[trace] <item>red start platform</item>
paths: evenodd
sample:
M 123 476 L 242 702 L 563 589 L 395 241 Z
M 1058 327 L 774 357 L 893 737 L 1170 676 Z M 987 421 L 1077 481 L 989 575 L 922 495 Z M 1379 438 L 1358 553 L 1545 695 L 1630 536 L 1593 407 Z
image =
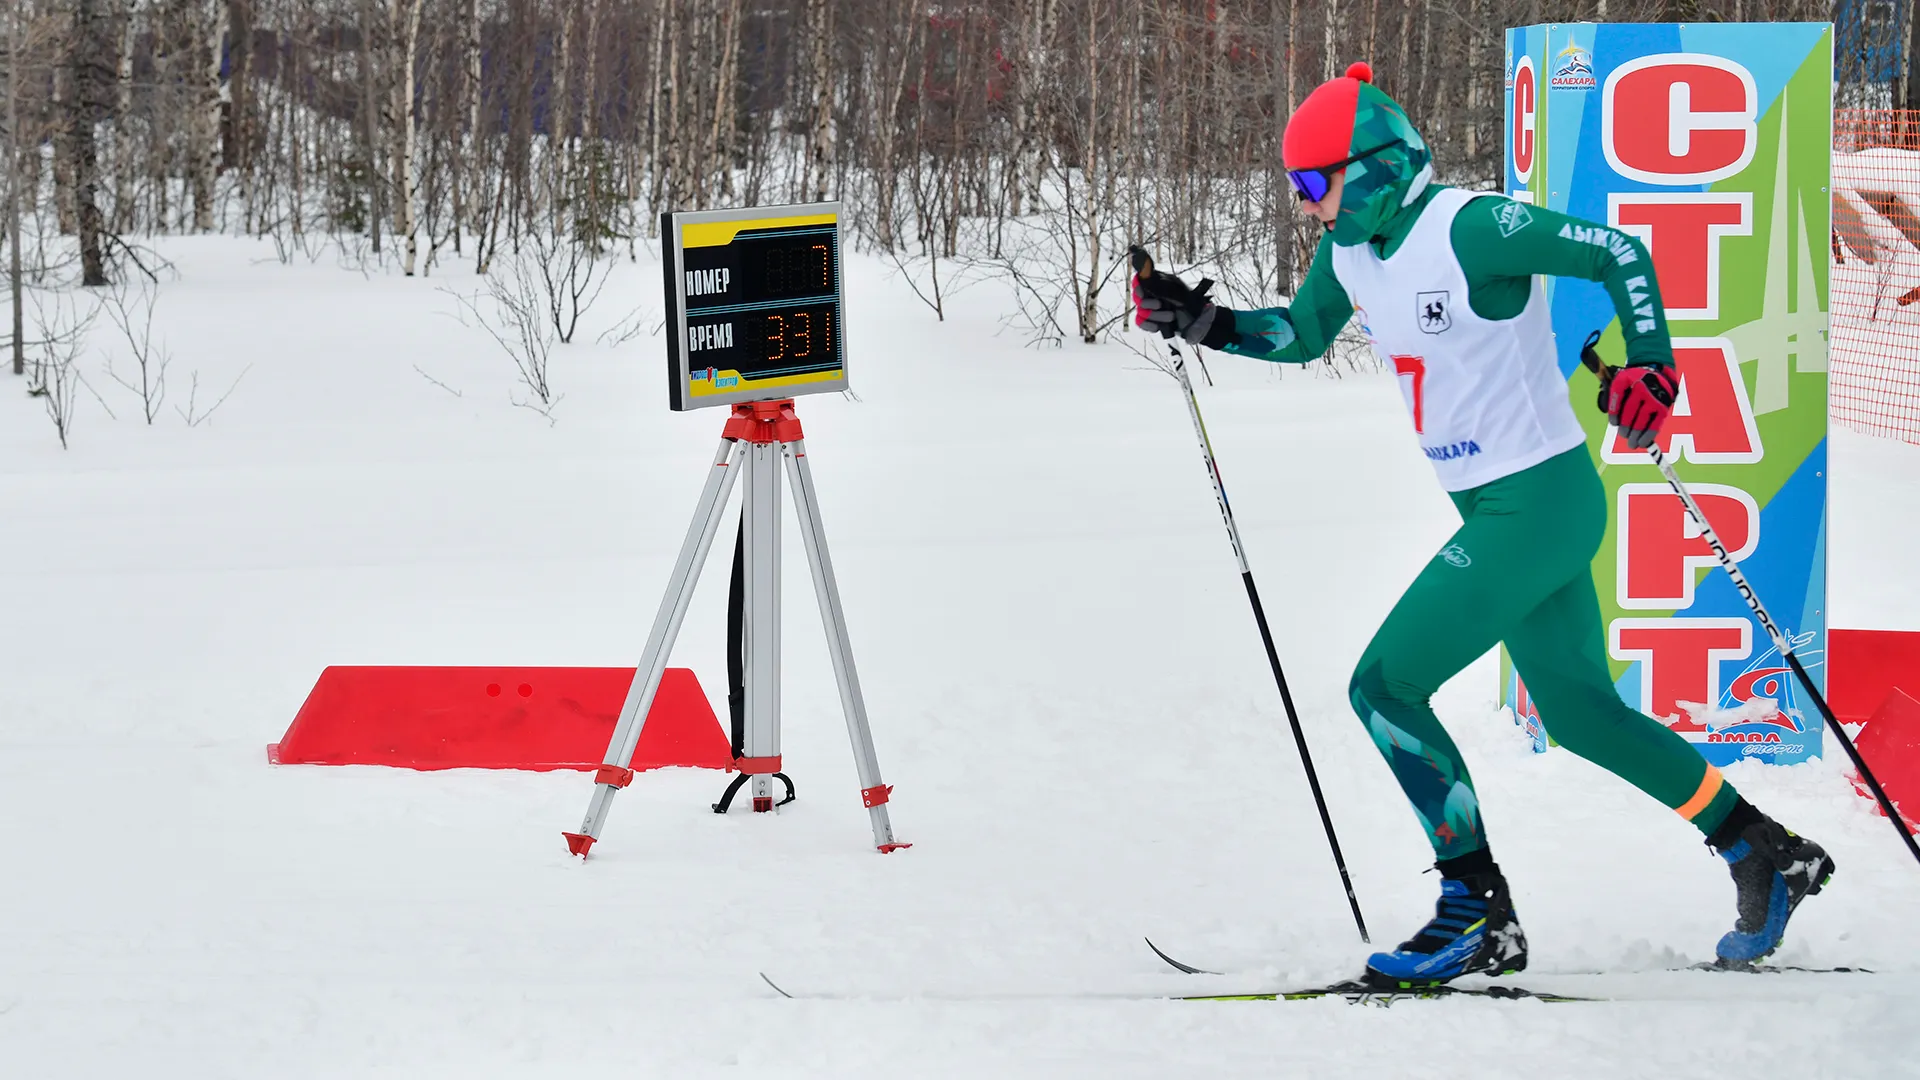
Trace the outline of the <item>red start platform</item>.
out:
M 672 765 L 727 769 L 733 764 L 730 741 L 691 669 L 667 668 L 628 768 L 603 767 L 603 759 L 635 673 L 631 668 L 557 668 L 332 666 L 325 669 L 280 742 L 267 748 L 274 764 L 379 765 L 426 770 L 457 768 L 596 771 L 623 786 L 633 772 Z

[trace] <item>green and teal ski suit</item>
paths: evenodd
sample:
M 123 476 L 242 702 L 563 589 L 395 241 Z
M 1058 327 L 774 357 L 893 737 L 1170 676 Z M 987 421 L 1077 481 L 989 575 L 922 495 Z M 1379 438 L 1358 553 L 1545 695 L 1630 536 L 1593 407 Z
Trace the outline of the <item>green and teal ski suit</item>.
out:
M 1609 671 L 1601 614 L 1591 569 L 1608 524 L 1606 494 L 1586 446 L 1580 445 L 1450 493 L 1463 523 L 1406 591 L 1363 653 L 1350 683 L 1350 701 L 1411 801 L 1440 860 L 1485 849 L 1486 834 L 1468 767 L 1429 703 L 1446 680 L 1503 641 L 1549 733 L 1558 744 L 1621 777 L 1711 834 L 1738 800 L 1735 790 L 1681 736 L 1622 702 Z M 1442 199 L 1455 212 L 1447 238 L 1465 278 L 1468 303 L 1484 338 L 1486 323 L 1518 323 L 1529 302 L 1538 303 L 1534 275 L 1574 277 L 1604 284 L 1620 317 L 1629 362 L 1672 363 L 1668 333 L 1647 253 L 1636 239 L 1598 225 L 1496 196 L 1474 198 L 1461 206 L 1456 192 Z M 1357 265 L 1326 237 L 1290 307 L 1233 312 L 1233 333 L 1224 350 L 1273 362 L 1304 363 L 1322 355 L 1356 310 L 1334 264 Z M 1431 185 L 1370 242 L 1380 261 L 1391 258 L 1444 187 Z M 1464 315 L 1427 304 L 1444 292 L 1405 296 L 1405 307 L 1451 326 Z M 1427 446 L 1430 459 L 1454 452 Z

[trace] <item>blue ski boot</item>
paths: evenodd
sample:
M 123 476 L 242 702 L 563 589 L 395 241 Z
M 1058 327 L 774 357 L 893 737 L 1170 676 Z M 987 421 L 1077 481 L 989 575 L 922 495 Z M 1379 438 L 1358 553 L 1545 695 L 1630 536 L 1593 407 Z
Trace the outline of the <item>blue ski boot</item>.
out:
M 1514 912 L 1507 884 L 1488 852 L 1483 850 L 1435 864 L 1444 876 L 1435 916 L 1416 935 L 1392 951 L 1372 954 L 1367 963 L 1366 981 L 1383 988 L 1400 989 L 1436 985 L 1470 973 L 1505 974 L 1524 970 L 1527 960 L 1527 942 Z
M 1771 820 L 1742 799 L 1707 842 L 1728 864 L 1737 889 L 1737 919 L 1735 928 L 1720 939 L 1716 949 L 1720 967 L 1747 968 L 1775 951 L 1781 943 L 1788 920 L 1803 898 L 1819 893 L 1830 879 L 1836 864 L 1818 844 L 1798 836 Z

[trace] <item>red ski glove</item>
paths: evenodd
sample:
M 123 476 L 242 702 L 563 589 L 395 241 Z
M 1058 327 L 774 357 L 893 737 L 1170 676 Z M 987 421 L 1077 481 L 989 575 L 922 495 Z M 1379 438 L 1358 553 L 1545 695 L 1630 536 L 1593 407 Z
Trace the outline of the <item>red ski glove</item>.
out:
M 1610 421 L 1632 449 L 1643 450 L 1653 445 L 1673 406 L 1678 388 L 1671 369 L 1665 366 L 1634 365 L 1614 370 L 1603 392 L 1603 405 Z

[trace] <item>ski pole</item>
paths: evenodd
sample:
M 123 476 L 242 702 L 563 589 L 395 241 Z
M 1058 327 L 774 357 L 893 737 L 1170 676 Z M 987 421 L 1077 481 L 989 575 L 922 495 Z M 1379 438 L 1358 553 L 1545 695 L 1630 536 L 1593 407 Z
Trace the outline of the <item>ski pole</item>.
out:
M 1184 393 L 1191 419 L 1203 453 L 1204 461 L 1227 530 L 1269 662 L 1328 842 L 1362 941 L 1370 944 L 1370 939 L 1298 717 L 1242 543 L 1181 350 L 1169 338 L 1174 374 Z M 1135 273 L 1143 275 L 1151 271 L 1151 257 L 1137 245 L 1131 251 Z
M 1916 860 L 1920 860 L 1920 845 L 1841 725 L 1793 649 L 1790 641 L 1769 615 L 1756 592 L 1709 523 L 1707 518 L 1657 444 L 1647 447 L 1648 454 L 1683 505 L 1740 594 L 1816 706 L 1829 732 L 1835 737 Z M 1602 334 L 1595 330 L 1582 347 L 1581 360 L 1607 387 L 1617 369 L 1601 362 L 1594 348 Z

